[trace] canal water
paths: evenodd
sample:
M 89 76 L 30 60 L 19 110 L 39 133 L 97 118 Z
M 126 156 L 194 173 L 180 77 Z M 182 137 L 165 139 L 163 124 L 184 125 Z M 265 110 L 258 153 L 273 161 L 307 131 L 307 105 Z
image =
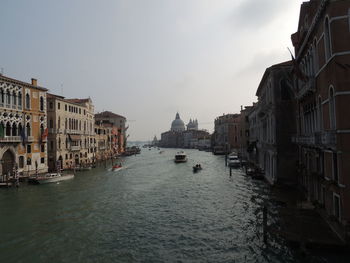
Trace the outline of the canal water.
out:
M 0 189 L 0 262 L 326 262 L 323 257 L 302 254 L 289 248 L 282 240 L 270 238 L 267 247 L 262 240 L 262 205 L 267 202 L 273 211 L 273 193 L 263 181 L 255 181 L 245 176 L 241 170 L 235 170 L 231 177 L 225 165 L 223 156 L 215 156 L 210 153 L 193 150 L 186 151 L 189 159 L 188 163 L 176 164 L 172 161 L 177 150 L 167 148 L 161 155 L 157 149 L 144 149 L 140 155 L 128 157 L 121 160 L 125 168 L 116 172 L 110 171 L 110 165 L 98 167 L 90 171 L 77 173 L 73 180 L 47 185 L 23 185 L 18 189 Z M 192 173 L 192 166 L 197 163 L 201 163 L 204 169 L 197 173 Z

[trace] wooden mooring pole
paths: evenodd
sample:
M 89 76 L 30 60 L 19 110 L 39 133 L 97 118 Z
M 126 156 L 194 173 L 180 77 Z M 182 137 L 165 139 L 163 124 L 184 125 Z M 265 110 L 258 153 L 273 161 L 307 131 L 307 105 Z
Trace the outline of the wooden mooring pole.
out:
M 232 167 L 230 167 L 230 178 L 232 175 Z

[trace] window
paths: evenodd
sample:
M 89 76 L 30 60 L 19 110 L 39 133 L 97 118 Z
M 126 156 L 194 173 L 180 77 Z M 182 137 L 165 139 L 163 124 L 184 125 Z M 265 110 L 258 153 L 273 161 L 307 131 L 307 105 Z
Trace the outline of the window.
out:
M 19 156 L 19 168 L 23 168 L 24 166 L 24 156 Z
M 41 159 L 41 164 L 44 164 L 45 162 L 45 158 L 43 156 Z
M 326 62 L 327 62 L 329 58 L 330 58 L 332 54 L 331 49 L 331 38 L 330 26 L 328 16 L 325 20 L 324 25 L 324 33 L 325 51 L 325 56 Z
M 20 106 L 21 108 L 22 104 L 22 94 L 20 91 L 18 94 L 18 106 Z
M 65 111 L 67 111 L 67 105 L 65 105 Z
M 0 95 L 1 93 L 0 98 L 1 96 L 0 100 L 1 98 L 0 102 L 3 103 L 4 103 L 5 98 L 4 97 L 4 91 L 2 87 L 0 90 Z
M 31 128 L 29 123 L 27 123 L 26 128 L 26 135 L 29 136 L 31 135 Z
M 54 150 L 54 142 L 52 141 L 50 141 L 50 149 L 53 150 Z
M 31 145 L 27 145 L 27 153 L 31 153 Z
M 335 217 L 340 221 L 341 219 L 341 211 L 340 196 L 334 193 L 333 196 L 333 202 L 334 210 L 333 212 Z
M 81 109 L 79 107 L 79 114 L 81 114 Z
M 335 105 L 335 99 L 334 88 L 331 86 L 329 90 L 329 109 L 330 127 L 331 129 L 335 129 L 336 127 L 336 122 Z
M 338 171 L 338 161 L 337 154 L 335 151 L 333 154 L 333 166 L 332 164 L 333 170 L 333 177 L 334 181 L 339 182 Z
M 27 109 L 30 109 L 30 95 L 27 93 L 25 97 L 25 103 L 27 104 L 25 104 Z
M 7 104 L 11 104 L 11 93 L 12 92 L 8 91 L 6 97 L 7 98 L 6 102 Z
M 61 149 L 61 138 L 59 138 L 58 143 L 58 148 Z
M 41 152 L 45 152 L 45 144 L 41 144 Z
M 41 95 L 40 100 L 40 111 L 44 111 L 44 99 Z M 52 109 L 52 102 L 50 102 L 50 109 Z
M 53 120 L 51 118 L 49 121 L 50 128 L 53 128 Z
M 68 154 L 66 154 L 65 157 L 66 161 L 68 158 Z
M 60 109 L 60 103 L 58 101 L 57 107 L 59 111 Z
M 27 158 L 27 165 L 31 165 L 31 158 Z
M 13 105 L 16 105 L 17 103 L 17 96 L 15 92 L 13 92 Z
M 61 124 L 61 120 L 59 116 L 58 119 L 58 127 L 56 128 L 60 129 L 61 127 L 60 128 Z

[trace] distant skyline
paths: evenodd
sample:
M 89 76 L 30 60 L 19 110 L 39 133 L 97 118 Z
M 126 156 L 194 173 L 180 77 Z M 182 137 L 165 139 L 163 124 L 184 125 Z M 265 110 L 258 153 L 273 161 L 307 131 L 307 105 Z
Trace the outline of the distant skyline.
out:
M 160 139 L 160 132 L 168 131 L 177 111 L 186 125 L 190 118 L 198 120 L 200 129 L 206 129 L 212 132 L 215 118 L 224 113 L 238 113 L 241 106 L 249 106 L 256 100 L 255 93 L 265 68 L 290 59 L 287 47 L 293 48 L 289 36 L 297 30 L 300 5 L 303 1 L 277 0 L 222 0 L 218 1 L 206 0 L 137 0 L 62 0 L 58 1 L 36 0 L 2 0 L 0 12 L 0 66 L 6 76 L 30 83 L 30 78 L 37 78 L 39 85 L 48 88 L 50 92 L 70 98 L 92 97 L 96 112 L 108 110 L 126 117 L 128 121 L 130 140 L 152 140 L 155 134 Z

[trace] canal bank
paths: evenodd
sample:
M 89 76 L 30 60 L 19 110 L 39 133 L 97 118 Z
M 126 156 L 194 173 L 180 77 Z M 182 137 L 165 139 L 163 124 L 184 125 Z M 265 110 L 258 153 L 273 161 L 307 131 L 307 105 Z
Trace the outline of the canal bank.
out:
M 0 230 L 1 234 L 0 253 L 4 262 L 170 262 L 178 261 L 192 262 L 300 262 L 307 259 L 322 263 L 329 255 L 312 254 L 302 255 L 287 245 L 281 238 L 272 237 L 267 247 L 262 241 L 262 206 L 267 203 L 276 212 L 276 199 L 270 188 L 264 182 L 252 180 L 244 175 L 243 171 L 235 170 L 230 178 L 228 169 L 224 165 L 224 157 L 193 150 L 186 150 L 189 159 L 188 163 L 174 164 L 173 159 L 177 149 L 166 149 L 161 155 L 156 148 L 122 160 L 125 169 L 115 172 L 101 166 L 89 171 L 78 173 L 73 180 L 56 184 L 37 186 L 29 186 L 25 185 L 17 190 L 11 189 L 0 191 Z M 193 173 L 192 166 L 197 163 L 201 163 L 203 168 L 199 173 Z M 273 224 L 275 219 L 271 217 L 268 224 Z

